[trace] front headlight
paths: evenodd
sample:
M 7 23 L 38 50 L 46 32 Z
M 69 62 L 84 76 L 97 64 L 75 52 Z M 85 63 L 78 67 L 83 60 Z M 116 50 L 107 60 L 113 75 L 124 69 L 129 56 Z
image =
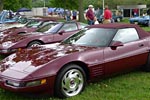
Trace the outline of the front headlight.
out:
M 42 80 L 38 80 L 25 83 L 26 82 L 19 82 L 8 80 L 6 82 L 7 85 L 17 87 L 27 87 L 38 86 L 39 85 L 46 84 L 46 79 L 40 79 Z
M 15 81 L 7 80 L 6 83 L 8 85 L 16 87 L 21 87 L 22 86 L 21 83 Z
M 10 47 L 14 44 L 10 41 L 2 43 L 2 46 L 5 47 Z
M 1 53 L 9 53 L 16 52 L 18 50 L 16 49 L 3 49 L 5 50 L 0 50 Z
M 0 32 L 0 37 L 3 37 L 3 32 Z

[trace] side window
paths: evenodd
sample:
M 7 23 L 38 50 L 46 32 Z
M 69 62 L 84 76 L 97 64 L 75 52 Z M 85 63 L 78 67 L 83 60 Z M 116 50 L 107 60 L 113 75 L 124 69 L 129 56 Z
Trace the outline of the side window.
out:
M 138 33 L 137 32 L 135 28 L 127 28 L 125 29 L 119 29 L 116 34 L 113 40 L 114 41 L 122 41 L 120 42 L 125 43 L 135 41 L 139 39 Z
M 67 31 L 65 32 L 77 30 L 77 26 L 76 23 L 67 23 L 69 24 L 64 24 L 64 26 L 59 30 L 61 31 L 62 30 Z

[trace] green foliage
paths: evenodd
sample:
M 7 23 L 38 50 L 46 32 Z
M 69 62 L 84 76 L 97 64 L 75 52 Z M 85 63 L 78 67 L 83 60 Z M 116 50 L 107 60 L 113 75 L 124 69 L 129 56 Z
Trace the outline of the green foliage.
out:
M 4 0 L 0 0 L 0 13 L 3 9 L 3 4 Z
M 4 5 L 3 9 L 16 11 L 20 8 L 24 7 L 28 8 L 32 8 L 31 7 L 32 0 L 4 0 L 3 6 Z
M 50 3 L 52 7 L 60 7 L 68 9 L 77 9 L 78 7 L 78 2 L 79 4 L 78 0 L 51 0 Z M 59 2 L 59 3 L 58 4 L 58 2 Z
M 19 0 L 4 0 L 4 9 L 16 11 L 17 9 L 21 7 L 21 3 L 20 5 Z

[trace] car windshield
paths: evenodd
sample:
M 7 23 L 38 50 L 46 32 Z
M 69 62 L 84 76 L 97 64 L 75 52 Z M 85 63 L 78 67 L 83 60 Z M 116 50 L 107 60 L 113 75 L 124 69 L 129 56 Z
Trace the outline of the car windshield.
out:
M 73 35 L 62 42 L 64 44 L 70 44 L 83 46 L 98 47 L 107 47 L 117 31 L 117 29 L 113 29 L 99 28 L 92 28 L 85 30 L 81 30 L 81 31 Z
M 30 28 L 31 27 L 35 27 L 35 28 L 39 26 L 42 22 L 43 21 L 31 20 L 27 25 L 26 23 L 26 27 Z
M 42 26 L 42 27 L 37 29 L 36 31 L 38 32 L 42 32 L 46 33 L 50 28 L 54 27 L 56 23 L 47 23 L 46 25 Z
M 62 27 L 62 23 L 59 23 L 54 26 L 50 28 L 46 31 L 43 33 L 54 33 L 58 32 L 58 30 Z

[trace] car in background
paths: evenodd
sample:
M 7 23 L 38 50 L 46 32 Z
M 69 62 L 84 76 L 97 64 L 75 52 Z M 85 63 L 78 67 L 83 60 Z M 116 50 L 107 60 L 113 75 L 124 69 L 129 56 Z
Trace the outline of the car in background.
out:
M 130 24 L 138 24 L 138 21 L 143 18 L 139 17 L 141 16 L 137 16 L 135 17 L 131 17 L 129 20 Z
M 146 71 L 150 71 L 150 34 L 143 30 L 138 25 L 117 23 L 112 23 L 110 24 L 104 24 L 92 25 L 87 28 L 76 33 L 67 38 L 60 43 L 51 44 L 19 50 L 19 51 L 15 53 L 0 61 L 0 87 L 6 90 L 22 93 L 36 93 L 34 92 L 46 93 L 46 92 L 50 95 L 54 95 L 61 98 L 65 98 L 75 96 L 81 93 L 85 88 L 87 82 L 91 82 L 95 80 L 98 80 L 114 75 L 127 72 L 135 69 L 139 69 L 141 67 Z
M 117 15 L 113 13 L 112 16 L 112 21 L 111 19 L 112 24 L 114 22 L 122 22 L 120 21 L 124 18 L 123 17 L 122 15 Z M 101 16 L 97 17 L 97 21 L 100 23 L 103 23 L 103 15 L 99 15 Z
M 32 32 L 24 34 L 19 34 L 11 36 L 5 37 L 0 40 L 0 54 L 9 54 L 14 52 L 20 48 L 24 48 L 36 46 L 43 44 L 53 43 L 55 42 L 59 42 L 61 41 L 72 34 L 79 31 L 83 28 L 89 25 L 80 22 L 76 22 L 74 21 L 72 22 L 61 22 L 52 27 L 51 27 L 52 25 L 50 23 L 44 26 L 37 30 L 35 31 L 37 32 Z
M 138 25 L 150 26 L 150 16 L 146 15 L 148 16 L 143 16 L 142 18 L 138 20 Z
M 113 17 L 114 22 L 121 22 L 123 18 L 123 16 L 121 15 L 117 15 L 113 14 L 112 19 Z
M 27 25 L 29 21 L 30 23 L 30 19 L 26 18 L 27 17 L 20 16 L 18 20 L 16 22 L 12 22 L 8 23 L 0 24 L 0 32 L 5 30 L 6 29 L 12 28 L 15 27 L 22 27 L 26 25 L 26 23 Z
M 54 25 L 58 23 L 58 22 L 51 21 L 51 19 L 45 18 L 47 19 L 43 18 L 34 18 L 30 19 L 30 21 L 23 27 L 15 27 L 7 29 L 5 29 L 5 30 L 0 32 L 0 39 L 1 39 L 8 36 L 12 36 L 18 34 L 22 34 L 26 33 L 33 32 L 40 28 L 48 23 L 50 23 Z
M 12 14 L 14 13 L 10 10 L 3 10 L 0 14 L 0 24 L 12 22 L 16 22 L 17 21 L 16 16 L 14 19 L 12 15 L 11 17 L 10 14 L 14 15 Z

